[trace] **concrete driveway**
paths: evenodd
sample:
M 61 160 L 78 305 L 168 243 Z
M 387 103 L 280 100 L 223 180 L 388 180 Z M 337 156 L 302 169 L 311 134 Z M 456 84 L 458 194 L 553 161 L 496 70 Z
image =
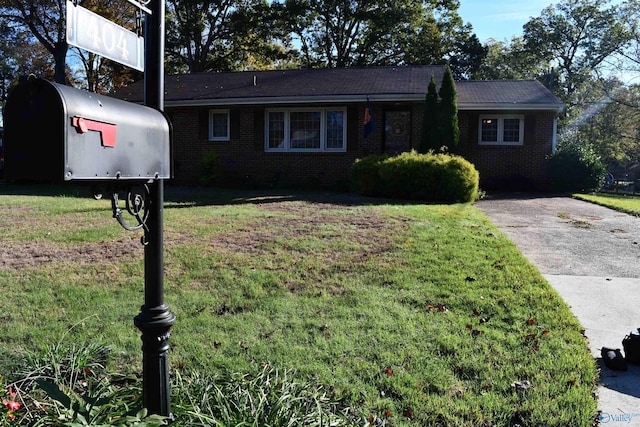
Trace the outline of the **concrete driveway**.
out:
M 532 262 L 567 303 L 583 327 L 593 356 L 600 360 L 600 348 L 605 347 L 622 348 L 622 339 L 633 330 L 640 328 L 640 218 L 567 197 L 528 195 L 510 195 L 484 199 L 476 203 L 477 207 L 516 244 L 520 251 Z M 599 361 L 601 368 L 601 384 L 598 390 L 601 425 L 617 425 L 640 426 L 640 367 L 631 365 L 626 373 L 609 370 Z

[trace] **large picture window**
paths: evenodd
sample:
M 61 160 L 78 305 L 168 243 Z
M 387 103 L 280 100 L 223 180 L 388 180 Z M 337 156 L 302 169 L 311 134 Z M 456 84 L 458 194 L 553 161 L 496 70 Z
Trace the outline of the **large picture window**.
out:
M 484 145 L 523 145 L 524 141 L 524 115 L 481 115 L 479 122 L 479 144 Z
M 230 141 L 230 121 L 229 110 L 209 110 L 209 141 Z
M 284 151 L 307 152 L 335 151 L 340 152 L 346 151 L 346 110 L 339 108 L 324 108 L 322 109 L 274 109 L 266 111 L 266 142 L 265 147 L 267 151 Z

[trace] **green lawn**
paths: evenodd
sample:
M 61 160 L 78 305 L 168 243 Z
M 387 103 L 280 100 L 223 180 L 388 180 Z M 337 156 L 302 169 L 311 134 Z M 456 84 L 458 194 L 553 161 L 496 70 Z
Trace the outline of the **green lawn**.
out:
M 439 205 L 407 204 L 335 194 L 174 189 L 166 188 L 165 231 L 166 302 L 178 318 L 171 340 L 171 370 L 183 372 L 200 371 L 228 377 L 233 373 L 258 373 L 266 363 L 322 385 L 365 418 L 380 417 L 389 426 L 592 426 L 597 410 L 593 395 L 598 374 L 580 327 L 566 305 L 508 239 L 472 205 Z M 123 231 L 112 217 L 109 200 L 97 201 L 71 191 L 3 185 L 0 189 L 0 293 L 0 374 L 11 377 L 24 351 L 36 351 L 68 334 L 67 340 L 113 344 L 117 350 L 113 370 L 126 373 L 140 370 L 140 337 L 132 322 L 143 301 L 143 267 L 140 234 Z M 527 380 L 531 386 L 523 390 L 514 386 Z
M 573 196 L 576 198 L 594 203 L 620 211 L 638 216 L 640 215 L 640 197 L 634 195 L 614 194 L 598 193 L 596 194 L 574 194 Z

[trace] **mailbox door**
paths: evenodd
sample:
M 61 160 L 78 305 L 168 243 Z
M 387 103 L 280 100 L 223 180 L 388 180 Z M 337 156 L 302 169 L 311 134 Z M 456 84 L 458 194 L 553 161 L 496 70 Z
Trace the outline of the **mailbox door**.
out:
M 4 113 L 5 135 L 4 147 L 5 155 L 5 178 L 15 180 L 49 181 L 62 179 L 62 167 L 64 163 L 64 143 L 66 130 L 64 124 L 65 113 L 64 104 L 54 89 L 50 85 L 27 84 L 20 84 L 12 90 L 5 105 Z

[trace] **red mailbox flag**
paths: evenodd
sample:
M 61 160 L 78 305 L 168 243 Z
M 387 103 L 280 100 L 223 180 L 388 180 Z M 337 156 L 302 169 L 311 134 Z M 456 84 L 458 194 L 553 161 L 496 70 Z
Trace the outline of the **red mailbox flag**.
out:
M 101 135 L 101 140 L 102 146 L 109 147 L 116 147 L 116 124 L 107 123 L 78 117 L 73 117 L 72 122 L 72 126 L 74 126 L 79 133 L 85 133 L 90 130 L 99 132 Z

